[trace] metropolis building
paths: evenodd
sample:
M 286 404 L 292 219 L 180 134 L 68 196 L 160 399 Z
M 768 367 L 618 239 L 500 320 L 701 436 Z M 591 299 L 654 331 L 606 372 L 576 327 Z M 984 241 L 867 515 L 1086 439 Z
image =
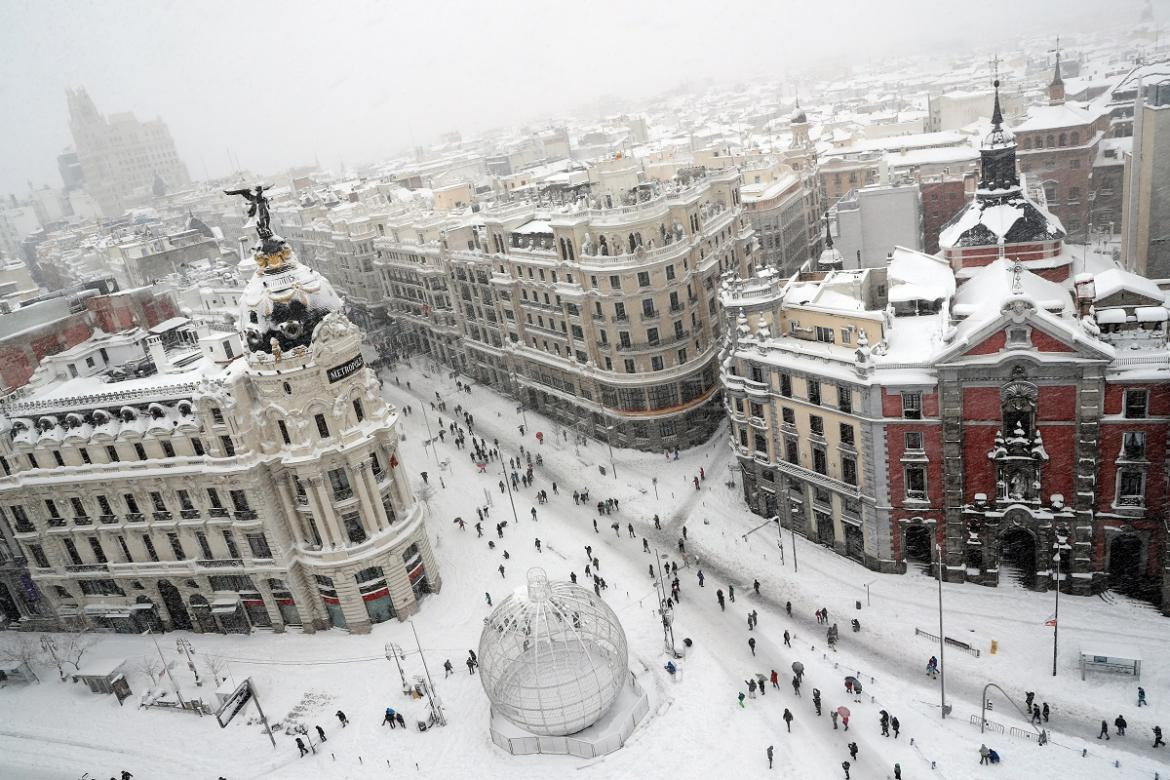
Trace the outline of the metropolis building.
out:
M 363 634 L 375 623 L 415 613 L 421 598 L 442 586 L 419 504 L 412 495 L 398 455 L 397 411 L 383 401 L 378 378 L 362 361 L 362 333 L 341 311 L 342 301 L 325 278 L 297 261 L 283 240 L 265 240 L 240 270 L 250 278 L 241 298 L 237 334 L 177 332 L 166 345 L 160 336 L 136 330 L 100 335 L 44 362 L 28 386 L 0 405 L 0 511 L 41 598 L 48 602 L 62 627 L 136 632 L 165 629 L 228 632 L 299 627 L 308 632 L 335 627 Z

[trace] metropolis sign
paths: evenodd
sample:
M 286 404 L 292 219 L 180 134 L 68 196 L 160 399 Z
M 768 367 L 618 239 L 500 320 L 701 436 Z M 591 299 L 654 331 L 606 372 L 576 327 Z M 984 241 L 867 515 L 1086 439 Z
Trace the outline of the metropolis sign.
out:
M 360 353 L 344 363 L 327 370 L 327 378 L 330 383 L 334 383 L 351 375 L 362 368 L 364 365 L 364 356 Z

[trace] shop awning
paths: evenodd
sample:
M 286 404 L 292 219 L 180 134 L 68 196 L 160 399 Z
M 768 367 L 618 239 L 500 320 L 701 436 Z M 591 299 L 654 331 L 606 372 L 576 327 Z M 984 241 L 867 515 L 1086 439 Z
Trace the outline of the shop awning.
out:
M 213 614 L 229 614 L 236 611 L 240 602 L 238 597 L 224 597 L 215 599 L 211 603 Z

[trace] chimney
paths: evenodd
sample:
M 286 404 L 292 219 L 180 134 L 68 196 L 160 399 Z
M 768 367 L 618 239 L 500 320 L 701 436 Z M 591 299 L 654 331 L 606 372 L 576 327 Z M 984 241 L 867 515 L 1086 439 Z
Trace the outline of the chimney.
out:
M 1087 273 L 1081 273 L 1076 276 L 1074 283 L 1076 294 L 1078 313 L 1079 317 L 1087 317 L 1095 299 L 1096 292 L 1094 279 L 1092 275 Z
M 163 348 L 161 336 L 155 335 L 149 335 L 146 340 L 147 349 L 150 356 L 155 365 L 156 371 L 161 374 L 171 372 L 171 366 Z

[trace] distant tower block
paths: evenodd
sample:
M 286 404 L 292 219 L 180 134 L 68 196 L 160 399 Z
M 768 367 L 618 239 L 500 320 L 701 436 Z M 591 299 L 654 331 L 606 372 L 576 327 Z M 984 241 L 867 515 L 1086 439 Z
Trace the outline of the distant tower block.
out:
M 648 709 L 647 696 L 629 673 L 626 638 L 616 615 L 603 600 L 588 589 L 566 582 L 550 582 L 543 569 L 530 569 L 527 587 L 516 591 L 496 607 L 482 632 L 479 651 L 481 680 L 492 706 L 491 731 L 493 743 L 515 754 L 548 753 L 598 757 L 621 747 Z

